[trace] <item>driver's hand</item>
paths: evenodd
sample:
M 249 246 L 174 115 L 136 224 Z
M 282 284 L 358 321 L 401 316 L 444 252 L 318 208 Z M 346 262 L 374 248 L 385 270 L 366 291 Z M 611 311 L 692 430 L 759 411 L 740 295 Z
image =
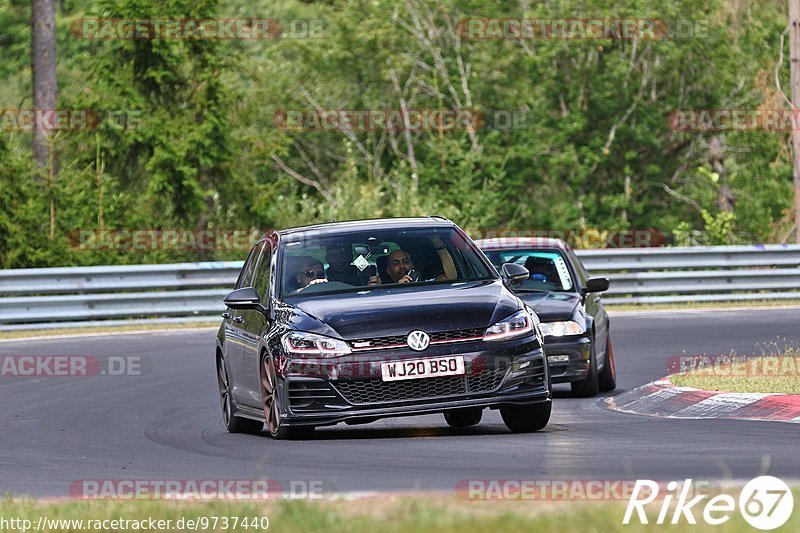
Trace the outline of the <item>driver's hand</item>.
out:
M 412 278 L 407 274 L 398 280 L 398 283 L 407 283 L 412 281 Z
M 309 283 L 309 286 L 312 285 L 320 283 L 323 283 L 329 281 L 325 278 L 318 278 L 313 280 L 312 279 Z
M 381 285 L 381 280 L 379 276 L 375 275 L 376 276 L 371 276 L 368 281 L 369 286 L 370 285 Z

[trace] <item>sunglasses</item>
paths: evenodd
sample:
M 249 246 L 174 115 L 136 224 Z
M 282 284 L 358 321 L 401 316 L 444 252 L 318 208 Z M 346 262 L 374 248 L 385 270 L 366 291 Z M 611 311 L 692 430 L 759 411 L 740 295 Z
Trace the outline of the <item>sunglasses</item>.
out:
M 319 277 L 320 278 L 324 277 L 324 273 L 318 273 L 317 271 L 313 270 L 308 270 L 303 272 L 303 276 L 310 278 L 315 278 Z

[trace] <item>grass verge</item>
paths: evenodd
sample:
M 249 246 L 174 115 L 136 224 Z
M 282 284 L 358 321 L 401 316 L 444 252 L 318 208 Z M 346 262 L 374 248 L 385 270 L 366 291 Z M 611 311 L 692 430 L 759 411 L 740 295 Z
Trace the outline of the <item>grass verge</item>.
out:
M 660 310 L 690 310 L 713 309 L 729 309 L 783 307 L 800 307 L 800 299 L 796 300 L 774 300 L 752 301 L 706 302 L 655 303 L 649 304 L 604 304 L 605 308 L 609 311 L 637 311 Z
M 747 393 L 769 393 L 800 394 L 800 349 L 793 346 L 788 346 L 781 350 L 776 350 L 761 356 L 738 356 L 734 354 L 727 356 L 701 356 L 693 359 L 691 371 L 670 375 L 670 380 L 674 385 L 717 391 Z
M 622 524 L 626 502 L 465 501 L 451 496 L 425 494 L 414 496 L 398 496 L 386 495 L 358 500 L 309 501 L 283 500 L 260 503 L 248 502 L 182 502 L 158 500 L 134 501 L 69 501 L 49 503 L 23 499 L 7 499 L 0 501 L 0 529 L 7 531 L 23 531 L 20 527 L 12 529 L 7 521 L 3 529 L 2 519 L 27 519 L 29 528 L 35 531 L 41 516 L 46 519 L 38 532 L 107 531 L 134 531 L 132 524 L 101 522 L 105 520 L 164 520 L 160 527 L 149 530 L 174 531 L 194 530 L 203 531 L 262 531 L 267 522 L 270 530 L 286 532 L 387 532 L 428 531 L 461 533 L 491 531 L 612 532 L 653 531 L 659 506 L 648 507 L 649 525 L 639 524 L 635 518 L 629 526 Z M 692 527 L 692 531 L 741 532 L 752 530 L 737 511 L 732 512 L 730 520 L 720 526 L 703 526 L 701 510 L 695 513 L 700 524 Z M 800 531 L 800 513 L 794 513 L 783 529 L 787 531 Z M 69 524 L 53 522 L 60 520 L 83 520 L 82 524 Z
M 63 328 L 53 327 L 55 328 L 28 330 L 0 331 L 0 339 L 13 339 L 43 337 L 93 334 L 106 333 L 131 332 L 144 331 L 162 331 L 219 327 L 220 321 L 215 322 L 210 321 L 206 322 L 166 323 L 155 323 L 150 324 L 144 323 L 140 323 L 127 325 L 105 326 L 96 326 Z

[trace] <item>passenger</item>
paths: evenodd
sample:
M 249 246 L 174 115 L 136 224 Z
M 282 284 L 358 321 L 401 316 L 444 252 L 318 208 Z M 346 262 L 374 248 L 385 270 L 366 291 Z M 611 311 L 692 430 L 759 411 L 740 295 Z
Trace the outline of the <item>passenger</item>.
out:
M 352 253 L 344 246 L 332 246 L 327 249 L 325 261 L 329 264 L 327 271 L 327 277 L 329 281 L 334 281 L 348 284 L 354 286 L 361 286 L 362 282 L 359 276 L 357 268 L 352 265 Z
M 393 283 L 405 283 L 419 281 L 419 273 L 415 271 L 415 268 L 409 254 L 403 250 L 396 250 L 387 257 L 385 272 Z M 425 281 L 438 281 L 456 279 L 456 272 L 449 254 L 441 240 L 439 240 L 439 244 L 436 248 L 442 260 L 445 271 L 441 273 L 433 279 Z M 369 278 L 369 285 L 380 285 L 381 281 L 380 277 L 376 275 Z
M 389 255 L 387 259 L 386 273 L 394 283 L 407 283 L 415 280 L 408 274 L 415 268 L 409 254 L 402 250 L 396 250 Z

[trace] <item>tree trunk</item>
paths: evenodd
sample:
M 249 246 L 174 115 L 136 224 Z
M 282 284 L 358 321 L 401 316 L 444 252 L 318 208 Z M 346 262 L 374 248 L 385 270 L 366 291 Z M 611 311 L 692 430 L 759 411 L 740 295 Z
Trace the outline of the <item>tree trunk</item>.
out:
M 719 177 L 719 183 L 717 204 L 720 212 L 733 213 L 734 209 L 735 197 L 730 188 L 728 181 L 727 170 L 724 164 L 724 148 L 722 140 L 719 136 L 713 136 L 710 141 L 709 146 L 709 161 L 713 171 L 717 173 Z
M 789 18 L 790 74 L 791 96 L 793 112 L 797 113 L 800 105 L 800 0 L 789 0 Z M 800 131 L 793 129 L 792 134 L 793 156 L 793 174 L 795 190 L 794 203 L 795 242 L 800 243 Z
M 56 108 L 57 89 L 56 66 L 56 52 L 55 13 L 53 0 L 31 0 L 32 10 L 32 79 L 33 83 L 34 131 L 33 156 L 38 165 L 40 172 L 39 178 L 46 176 L 57 177 L 56 158 L 50 154 L 51 146 L 47 139 L 53 132 L 43 123 L 38 118 L 42 112 L 53 112 Z M 48 171 L 43 170 L 52 162 L 54 166 Z

